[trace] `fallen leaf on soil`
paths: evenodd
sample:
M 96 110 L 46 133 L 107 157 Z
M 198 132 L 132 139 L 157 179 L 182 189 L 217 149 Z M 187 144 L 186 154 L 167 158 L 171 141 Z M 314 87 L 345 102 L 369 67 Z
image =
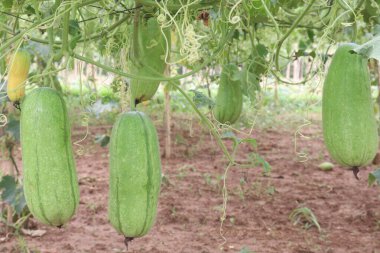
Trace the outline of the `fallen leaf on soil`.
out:
M 33 237 L 41 237 L 45 234 L 46 234 L 47 231 L 45 230 L 35 230 L 21 229 L 21 232 L 25 235 L 27 235 Z

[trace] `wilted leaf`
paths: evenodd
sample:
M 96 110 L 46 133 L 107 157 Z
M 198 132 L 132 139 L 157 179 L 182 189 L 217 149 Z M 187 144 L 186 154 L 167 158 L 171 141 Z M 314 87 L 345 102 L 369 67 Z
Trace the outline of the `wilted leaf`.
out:
M 21 232 L 25 235 L 27 235 L 33 237 L 41 237 L 47 233 L 47 231 L 45 230 L 32 230 L 21 228 Z

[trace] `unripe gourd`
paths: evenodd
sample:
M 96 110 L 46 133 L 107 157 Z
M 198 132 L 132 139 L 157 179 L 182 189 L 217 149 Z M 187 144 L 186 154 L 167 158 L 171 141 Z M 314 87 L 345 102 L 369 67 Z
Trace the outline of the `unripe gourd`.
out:
M 238 67 L 233 64 L 227 64 L 223 66 L 220 79 L 220 82 L 216 98 L 216 103 L 213 112 L 215 117 L 217 121 L 223 124 L 232 124 L 236 122 L 239 118 L 242 111 L 243 102 L 241 84 L 241 79 L 237 76 L 235 76 L 238 71 Z
M 108 213 L 111 224 L 118 232 L 124 235 L 126 239 L 126 243 L 136 237 L 140 237 L 148 233 L 154 222 L 156 216 L 161 179 L 161 167 L 159 145 L 156 130 L 152 122 L 144 113 L 134 111 L 121 114 L 118 118 L 112 129 L 110 149 L 110 174 L 109 207 Z
M 360 55 L 352 53 L 351 50 L 355 48 L 355 44 L 343 44 L 339 46 L 334 55 L 325 80 L 323 89 L 322 108 L 323 130 L 324 142 L 332 158 L 339 164 L 353 168 L 357 175 L 358 167 L 363 166 L 371 162 L 377 152 L 379 140 L 376 121 L 373 108 L 373 102 L 371 96 L 370 77 L 366 59 Z
M 18 50 L 14 55 L 10 56 L 9 61 L 10 66 L 9 69 L 7 83 L 7 92 L 8 98 L 12 101 L 19 101 L 25 94 L 25 82 L 28 76 L 29 71 L 31 62 L 30 56 L 28 52 L 23 50 Z
M 162 34 L 161 29 L 156 18 L 151 18 L 146 21 L 142 20 L 139 24 L 137 32 L 137 38 L 135 42 L 138 44 L 133 46 L 133 50 L 131 55 L 130 68 L 131 73 L 141 76 L 157 77 L 157 78 L 161 77 L 164 73 L 166 66 L 165 60 L 167 44 L 171 42 L 170 30 L 164 28 L 164 34 Z M 159 87 L 160 81 L 151 81 L 132 79 L 130 86 L 132 94 L 136 104 L 150 99 L 153 97 Z
M 38 88 L 27 94 L 21 105 L 21 111 L 20 128 L 23 166 L 23 183 L 25 198 L 30 211 L 36 219 L 45 224 L 59 227 L 69 221 L 76 211 L 79 201 L 79 193 L 77 177 L 71 142 L 69 121 L 66 108 L 65 103 L 60 93 L 50 88 Z

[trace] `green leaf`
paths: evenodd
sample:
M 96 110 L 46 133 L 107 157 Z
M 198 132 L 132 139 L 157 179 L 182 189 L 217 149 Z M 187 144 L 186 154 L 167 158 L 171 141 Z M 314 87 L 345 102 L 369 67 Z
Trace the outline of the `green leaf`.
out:
M 263 174 L 266 176 L 270 175 L 272 169 L 269 163 L 262 157 L 259 154 L 255 153 L 251 153 L 250 155 L 250 159 L 254 164 L 256 166 L 262 166 L 263 168 Z
M 353 52 L 363 56 L 363 57 L 368 58 L 373 58 L 379 61 L 380 61 L 380 34 L 369 41 L 359 46 L 352 50 Z
M 299 43 L 298 47 L 299 49 L 299 51 L 305 51 L 307 49 L 307 45 L 305 41 L 301 40 Z
M 369 186 L 373 186 L 375 184 L 379 185 L 380 183 L 380 168 L 379 168 L 374 171 L 375 172 L 369 173 L 368 178 L 368 184 Z
M 256 49 L 258 54 L 258 56 L 263 58 L 267 56 L 268 52 L 268 50 L 265 46 L 265 45 L 259 43 L 259 44 L 256 45 Z
M 311 42 L 314 42 L 315 33 L 314 32 L 312 29 L 308 29 L 307 32 L 308 37 Z
M 206 96 L 202 93 L 198 91 L 194 90 L 189 90 L 194 93 L 193 101 L 198 108 L 206 106 L 214 107 L 215 104 L 213 100 Z
M 17 214 L 21 214 L 21 213 L 24 209 L 26 206 L 26 202 L 25 197 L 23 191 L 22 185 L 18 184 L 15 178 L 11 176 L 3 176 L 0 182 L 0 190 L 2 190 L 1 198 L 4 202 L 8 204 L 14 208 Z
M 33 6 L 31 5 L 27 5 L 25 9 L 25 14 L 32 15 L 36 14 L 36 12 Z
M 255 149 L 256 147 L 257 149 L 257 140 L 252 138 L 245 138 L 247 139 L 243 139 L 239 142 L 242 143 L 247 143 L 251 145 L 251 147 Z
M 260 91 L 260 83 L 259 79 L 257 75 L 249 71 L 247 66 L 245 66 L 243 70 L 240 72 L 240 76 L 243 94 L 249 98 L 253 104 L 256 98 L 256 92 Z
M 20 140 L 20 121 L 16 119 L 11 118 L 5 128 L 5 131 L 11 135 L 12 135 L 15 140 L 18 141 Z
M 3 190 L 1 196 L 2 200 L 7 203 L 10 204 L 12 203 L 13 199 L 15 199 L 17 184 L 17 183 L 14 177 L 7 175 L 8 176 L 4 176 L 0 182 L 0 189 L 2 189 Z
M 79 24 L 77 20 L 70 20 L 69 23 L 69 34 L 72 36 L 77 36 L 81 34 L 81 30 Z
M 81 36 L 79 35 L 77 36 L 76 36 L 70 40 L 69 45 L 70 49 L 73 50 L 74 50 L 76 46 L 78 41 L 80 40 Z
M 2 3 L 4 7 L 6 10 L 10 10 L 12 8 L 13 4 L 13 0 L 3 0 Z
M 226 131 L 222 133 L 221 136 L 222 139 L 230 139 L 234 141 L 234 143 L 238 144 L 239 143 L 241 142 L 241 139 L 236 136 L 232 131 Z

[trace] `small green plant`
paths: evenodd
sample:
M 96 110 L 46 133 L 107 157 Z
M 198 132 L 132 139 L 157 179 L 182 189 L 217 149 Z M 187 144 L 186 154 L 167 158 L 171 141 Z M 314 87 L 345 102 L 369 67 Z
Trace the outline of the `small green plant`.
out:
M 171 186 L 172 184 L 168 176 L 169 175 L 163 174 L 162 175 L 161 180 L 162 184 L 162 188 Z
M 265 193 L 271 196 L 273 196 L 276 192 L 276 188 L 273 186 L 268 186 L 268 187 L 265 192 L 267 192 Z
M 215 177 L 208 173 L 204 173 L 203 176 L 204 179 L 206 184 L 211 187 L 215 190 L 219 191 L 222 187 L 223 175 L 215 175 Z
M 177 213 L 176 207 L 174 205 L 171 209 L 171 217 L 176 217 Z
M 314 226 L 317 227 L 318 231 L 321 232 L 321 228 L 318 222 L 317 218 L 314 214 L 309 208 L 305 207 L 301 207 L 294 209 L 289 216 L 289 218 L 292 222 L 294 226 L 295 225 L 301 224 L 306 229 L 308 229 Z
M 29 253 L 31 252 L 26 241 L 25 240 L 23 236 L 17 236 L 17 245 L 16 245 L 18 252 L 23 253 Z
M 241 253 L 255 253 L 255 252 L 249 249 L 249 248 L 245 246 L 238 252 Z
M 269 182 L 265 184 L 259 181 L 256 181 L 251 184 L 249 191 L 253 192 L 254 195 L 258 197 L 259 197 L 262 195 L 267 195 L 272 196 L 276 193 L 276 189 L 275 186 L 271 185 Z
M 181 180 L 185 178 L 189 173 L 190 172 L 195 172 L 196 170 L 196 168 L 190 165 L 184 164 L 186 165 L 182 165 L 184 166 L 178 168 L 177 171 L 178 171 L 177 178 Z

